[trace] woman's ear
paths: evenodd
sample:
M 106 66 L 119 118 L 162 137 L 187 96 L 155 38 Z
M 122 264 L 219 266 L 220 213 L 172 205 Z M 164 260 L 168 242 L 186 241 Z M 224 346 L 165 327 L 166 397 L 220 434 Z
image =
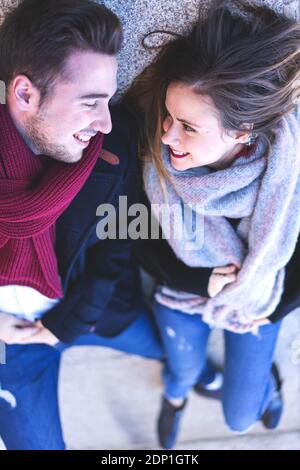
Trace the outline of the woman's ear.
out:
M 252 123 L 242 123 L 239 131 L 236 131 L 235 136 L 236 140 L 238 143 L 247 144 L 252 133 L 254 128 L 254 124 Z

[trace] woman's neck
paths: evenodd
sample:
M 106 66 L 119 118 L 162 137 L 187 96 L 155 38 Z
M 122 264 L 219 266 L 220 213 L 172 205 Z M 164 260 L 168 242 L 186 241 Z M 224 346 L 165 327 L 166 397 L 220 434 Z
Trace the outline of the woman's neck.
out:
M 222 170 L 227 168 L 230 167 L 234 160 L 236 159 L 237 155 L 241 153 L 245 147 L 245 145 L 243 144 L 236 144 L 238 145 L 234 147 L 234 149 L 227 153 L 216 162 L 209 165 L 208 166 L 213 169 L 216 170 Z

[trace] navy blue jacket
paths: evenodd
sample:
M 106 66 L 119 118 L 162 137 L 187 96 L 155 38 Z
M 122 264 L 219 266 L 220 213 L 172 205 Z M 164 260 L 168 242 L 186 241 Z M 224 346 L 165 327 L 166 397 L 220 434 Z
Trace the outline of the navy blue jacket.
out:
M 300 238 L 299 236 L 297 243 L 295 251 L 291 259 L 286 267 L 285 286 L 283 294 L 280 303 L 274 312 L 268 319 L 273 323 L 283 319 L 286 316 L 295 309 L 300 307 Z
M 105 137 L 103 148 L 117 155 L 120 161 L 119 165 L 113 165 L 100 158 L 87 182 L 68 208 L 56 223 L 56 251 L 64 295 L 60 303 L 46 313 L 42 320 L 43 325 L 51 331 L 63 342 L 71 342 L 79 335 L 93 331 L 104 336 L 115 336 L 128 326 L 138 315 L 140 298 L 139 279 L 136 264 L 133 260 L 131 240 L 110 240 L 97 238 L 96 227 L 100 219 L 96 215 L 97 207 L 103 203 L 113 204 L 117 211 L 119 195 L 128 195 L 128 206 L 138 200 L 140 189 L 140 179 L 137 162 L 137 125 L 134 116 L 122 106 L 111 108 L 112 113 L 113 131 Z

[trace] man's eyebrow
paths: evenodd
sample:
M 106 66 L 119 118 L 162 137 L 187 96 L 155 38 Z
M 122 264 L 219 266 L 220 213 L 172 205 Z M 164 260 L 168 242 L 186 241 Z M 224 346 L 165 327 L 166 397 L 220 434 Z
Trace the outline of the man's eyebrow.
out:
M 97 94 L 96 93 L 92 93 L 92 94 L 83 95 L 78 98 L 79 100 L 88 99 L 95 99 L 108 98 L 111 96 L 105 93 L 101 93 Z

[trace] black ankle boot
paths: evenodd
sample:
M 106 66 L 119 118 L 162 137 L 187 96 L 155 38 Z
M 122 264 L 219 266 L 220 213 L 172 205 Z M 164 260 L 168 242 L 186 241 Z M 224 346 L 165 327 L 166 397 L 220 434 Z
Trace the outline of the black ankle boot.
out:
M 194 385 L 194 390 L 198 395 L 213 399 L 220 400 L 222 399 L 224 376 L 222 371 L 218 369 L 214 369 L 212 374 L 208 383 L 203 379 Z
M 167 449 L 171 449 L 175 444 L 175 443 L 179 428 L 180 420 L 187 401 L 186 398 L 183 403 L 180 407 L 176 407 L 169 402 L 166 398 L 163 398 L 162 403 L 160 414 L 158 421 L 158 434 L 159 440 L 161 447 Z
M 274 394 L 271 399 L 266 410 L 262 416 L 261 420 L 264 425 L 267 429 L 275 429 L 279 424 L 282 415 L 283 409 L 283 401 L 281 389 L 282 387 L 282 381 L 280 377 L 279 371 L 275 363 L 272 366 L 272 372 L 271 370 L 272 375 L 275 385 L 275 390 Z

